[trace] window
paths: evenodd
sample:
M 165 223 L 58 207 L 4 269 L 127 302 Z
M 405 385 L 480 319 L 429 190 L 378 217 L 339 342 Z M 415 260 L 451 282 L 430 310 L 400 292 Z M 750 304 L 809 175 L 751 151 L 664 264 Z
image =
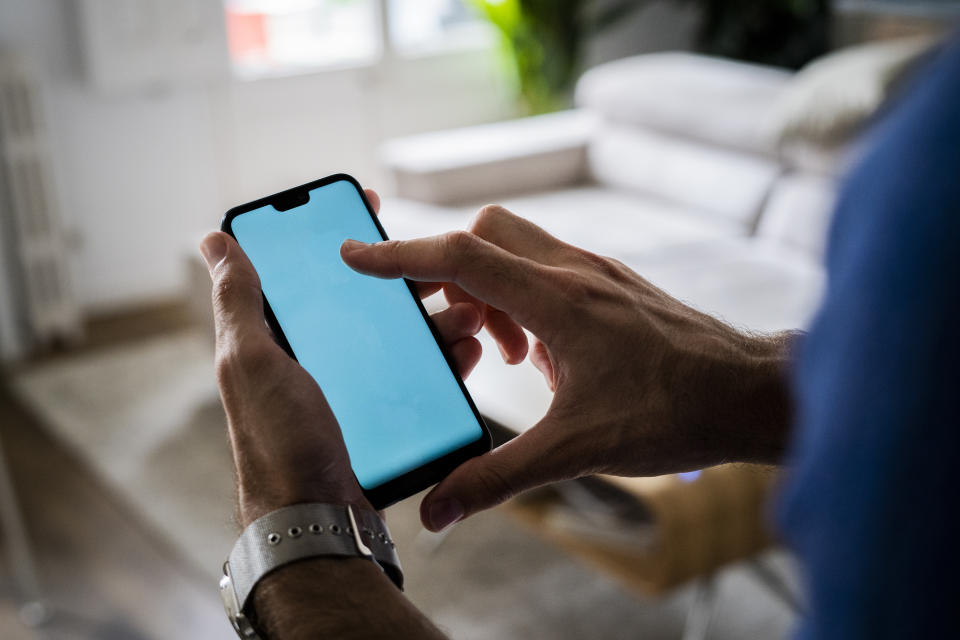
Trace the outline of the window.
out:
M 462 0 L 389 0 L 388 7 L 389 35 L 392 48 L 402 54 L 411 55 L 474 46 L 481 46 L 492 42 L 492 32 L 489 25 L 484 21 Z
M 276 73 L 296 73 L 322 66 L 332 66 L 370 62 L 379 54 L 375 0 L 227 0 L 226 7 L 227 30 L 231 61 L 236 71 L 245 77 Z
M 385 51 L 404 56 L 441 52 L 464 47 L 483 47 L 492 41 L 491 29 L 467 7 L 469 0 L 225 0 L 226 20 L 231 62 L 236 72 L 243 77 L 302 73 L 322 68 L 375 63 Z

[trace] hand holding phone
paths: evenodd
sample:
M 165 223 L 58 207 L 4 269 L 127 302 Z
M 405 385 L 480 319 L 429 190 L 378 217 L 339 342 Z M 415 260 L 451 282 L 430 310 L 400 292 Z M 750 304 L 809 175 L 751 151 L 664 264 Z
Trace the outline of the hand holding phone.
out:
M 454 358 L 447 352 L 439 330 L 429 321 L 413 285 L 403 280 L 386 281 L 361 275 L 342 263 L 339 246 L 349 237 L 373 242 L 387 239 L 360 187 L 351 177 L 338 174 L 232 209 L 225 217 L 221 228 L 235 238 L 258 274 L 264 300 L 263 313 L 280 346 L 317 382 L 343 435 L 351 466 L 364 495 L 375 508 L 381 508 L 434 484 L 465 460 L 490 449 L 490 436 L 459 376 Z M 479 317 L 470 322 L 473 332 L 479 331 Z
M 264 312 L 259 278 L 248 258 L 232 237 L 222 232 L 213 232 L 204 239 L 201 249 L 213 280 L 213 297 L 217 334 L 217 371 L 237 467 L 240 498 L 240 517 L 244 525 L 283 505 L 299 502 L 328 502 L 370 507 L 349 466 L 340 429 L 315 381 L 273 339 L 264 322 Z M 464 378 L 479 360 L 480 348 L 474 336 L 479 330 L 480 320 L 474 306 L 461 302 L 433 315 L 433 321 L 455 361 L 458 370 Z M 379 208 L 379 199 L 374 191 L 366 190 L 368 200 L 375 211 Z

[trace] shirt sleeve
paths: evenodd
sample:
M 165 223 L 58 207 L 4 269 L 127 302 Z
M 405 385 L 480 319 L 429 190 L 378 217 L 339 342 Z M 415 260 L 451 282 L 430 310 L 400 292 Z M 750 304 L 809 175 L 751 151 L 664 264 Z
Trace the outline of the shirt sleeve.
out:
M 798 634 L 805 638 L 944 638 L 960 633 L 956 611 L 960 599 L 957 548 L 960 543 L 957 490 L 960 471 L 960 394 L 957 371 L 960 360 L 960 94 L 960 46 L 953 41 L 933 59 L 876 127 L 862 160 L 844 184 L 832 228 L 827 260 L 828 284 L 822 308 L 801 348 L 793 379 L 798 419 L 777 515 L 781 531 L 801 560 L 808 597 L 808 610 Z

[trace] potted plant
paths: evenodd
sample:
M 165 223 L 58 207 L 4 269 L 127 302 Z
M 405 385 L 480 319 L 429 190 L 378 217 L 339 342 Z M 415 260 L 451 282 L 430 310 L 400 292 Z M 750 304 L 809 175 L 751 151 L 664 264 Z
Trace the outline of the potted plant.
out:
M 528 114 L 544 113 L 569 106 L 573 87 L 582 70 L 583 57 L 587 43 L 611 26 L 646 5 L 647 0 L 472 0 L 470 1 L 500 33 L 505 66 L 514 79 L 522 111 Z M 693 2 L 699 6 L 700 18 L 696 39 L 696 49 L 702 53 L 791 68 L 798 68 L 827 50 L 830 10 L 830 0 L 676 0 L 680 2 Z

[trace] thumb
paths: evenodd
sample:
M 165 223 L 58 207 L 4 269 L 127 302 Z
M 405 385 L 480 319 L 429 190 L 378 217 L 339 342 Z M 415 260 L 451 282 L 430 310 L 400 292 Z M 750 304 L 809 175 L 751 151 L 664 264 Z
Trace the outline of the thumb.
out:
M 207 264 L 213 284 L 212 296 L 218 344 L 227 338 L 266 334 L 259 277 L 250 261 L 234 239 L 226 233 L 216 231 L 207 235 L 201 243 L 200 250 Z
M 443 480 L 423 499 L 420 510 L 422 524 L 431 531 L 439 531 L 454 523 L 478 512 L 495 506 L 522 492 L 545 484 L 575 477 L 579 474 L 569 455 L 570 448 L 563 446 L 557 429 L 541 423 L 490 452 L 469 460 L 458 467 Z

